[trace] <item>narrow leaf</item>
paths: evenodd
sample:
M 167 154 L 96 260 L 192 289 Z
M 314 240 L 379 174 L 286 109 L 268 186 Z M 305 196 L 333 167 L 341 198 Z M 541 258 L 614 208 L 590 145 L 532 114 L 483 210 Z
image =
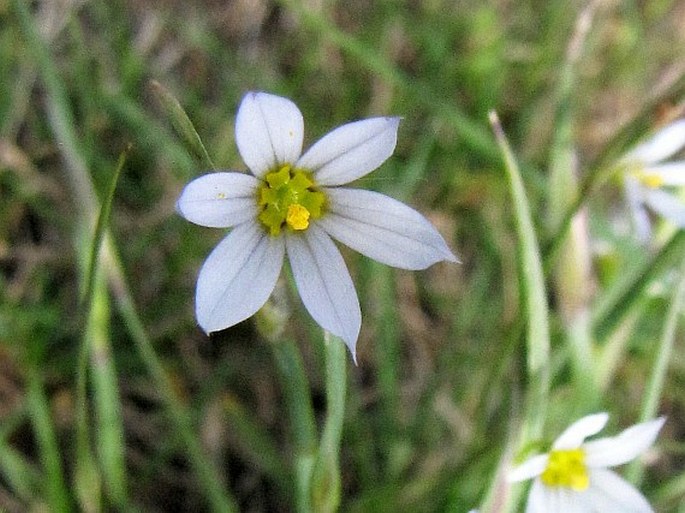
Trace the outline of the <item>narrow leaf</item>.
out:
M 178 134 L 184 141 L 196 156 L 203 160 L 212 170 L 216 168 L 192 122 L 179 102 L 173 94 L 156 80 L 152 80 L 150 83 L 153 90 Z

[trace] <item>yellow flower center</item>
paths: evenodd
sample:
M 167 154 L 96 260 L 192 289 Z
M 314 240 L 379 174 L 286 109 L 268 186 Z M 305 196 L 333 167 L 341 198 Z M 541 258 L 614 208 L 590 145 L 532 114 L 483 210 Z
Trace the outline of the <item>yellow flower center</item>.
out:
M 305 230 L 309 227 L 310 219 L 317 219 L 321 217 L 325 201 L 325 195 L 316 189 L 314 183 L 308 173 L 303 170 L 294 169 L 289 165 L 284 165 L 278 169 L 267 174 L 264 183 L 258 190 L 257 201 L 261 211 L 258 218 L 273 237 L 279 235 L 283 227 L 287 227 L 292 230 L 299 231 Z
M 650 173 L 645 167 L 644 165 L 639 164 L 631 165 L 628 171 L 630 174 L 645 186 L 654 189 L 662 187 L 664 185 L 664 181 L 662 177 L 658 175 Z
M 559 450 L 551 451 L 546 469 L 541 475 L 541 479 L 544 484 L 550 487 L 563 487 L 570 488 L 575 491 L 585 491 L 589 486 L 589 477 L 585 461 L 585 454 L 583 450 L 579 448 L 570 450 Z
M 639 176 L 640 181 L 646 186 L 654 189 L 662 187 L 664 183 L 663 178 L 659 176 L 655 175 L 651 175 L 644 173 Z

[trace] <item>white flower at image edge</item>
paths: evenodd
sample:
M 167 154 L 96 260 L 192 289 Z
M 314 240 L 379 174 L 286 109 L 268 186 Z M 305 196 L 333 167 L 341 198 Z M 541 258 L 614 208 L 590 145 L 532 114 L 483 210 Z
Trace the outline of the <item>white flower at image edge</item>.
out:
M 636 231 L 642 241 L 648 240 L 651 232 L 649 216 L 645 207 L 650 209 L 679 228 L 685 228 L 685 201 L 666 188 L 680 188 L 685 186 L 685 161 L 664 162 L 685 147 L 685 119 L 681 119 L 667 125 L 658 131 L 646 141 L 636 146 L 621 159 L 621 164 L 626 170 L 624 182 L 626 197 Z
M 609 437 L 585 442 L 586 438 L 596 434 L 603 429 L 609 419 L 606 412 L 583 417 L 568 427 L 554 443 L 550 453 L 533 457 L 514 469 L 508 476 L 511 483 L 534 478 L 527 502 L 526 513 L 646 513 L 654 512 L 644 496 L 630 484 L 607 468 L 623 464 L 634 459 L 652 445 L 665 421 L 664 417 L 632 426 L 615 437 Z
M 360 307 L 354 286 L 343 259 L 332 238 L 380 262 L 403 269 L 420 270 L 440 261 L 457 261 L 438 232 L 420 213 L 397 201 L 379 193 L 340 186 L 366 175 L 382 164 L 395 150 L 399 121 L 398 117 L 378 117 L 345 124 L 330 132 L 302 154 L 304 131 L 303 118 L 297 106 L 288 99 L 260 92 L 250 92 L 243 99 L 237 113 L 235 129 L 237 147 L 251 174 L 236 172 L 216 172 L 199 177 L 185 186 L 176 207 L 187 220 L 203 226 L 232 229 L 210 254 L 199 272 L 196 293 L 196 314 L 199 325 L 208 333 L 227 328 L 250 317 L 262 307 L 272 293 L 287 254 L 298 291 L 306 308 L 317 323 L 333 334 L 342 338 L 355 358 L 361 319 Z

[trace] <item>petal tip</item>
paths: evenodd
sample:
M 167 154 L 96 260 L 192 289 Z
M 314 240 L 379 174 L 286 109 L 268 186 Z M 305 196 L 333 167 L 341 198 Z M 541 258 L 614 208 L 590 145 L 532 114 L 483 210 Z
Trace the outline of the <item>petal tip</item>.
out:
M 347 347 L 351 354 L 355 366 L 358 366 L 357 354 L 356 349 L 357 337 L 354 337 L 356 338 L 352 341 L 345 339 L 344 340 L 345 343 Z
M 444 260 L 453 263 L 461 264 L 462 262 L 452 251 L 448 250 L 447 251 Z

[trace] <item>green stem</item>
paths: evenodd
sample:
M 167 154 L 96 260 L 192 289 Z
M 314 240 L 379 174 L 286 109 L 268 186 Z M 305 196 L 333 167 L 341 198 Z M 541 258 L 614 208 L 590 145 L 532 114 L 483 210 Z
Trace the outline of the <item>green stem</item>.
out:
M 326 332 L 324 341 L 326 357 L 326 389 L 327 411 L 321 439 L 312 477 L 312 501 L 313 511 L 320 513 L 331 513 L 337 511 L 340 501 L 341 480 L 340 479 L 339 456 L 345 410 L 346 384 L 346 369 L 347 355 L 346 348 L 342 340 Z
M 294 444 L 295 462 L 296 496 L 295 494 L 296 509 L 297 513 L 307 513 L 311 511 L 311 478 L 317 451 L 316 442 L 316 430 L 309 386 L 300 354 L 295 344 L 289 340 L 270 341 L 269 345 L 272 349 L 283 391 L 289 417 Z
M 656 417 L 669 365 L 673 351 L 678 323 L 685 303 L 685 259 L 681 262 L 680 277 L 674 292 L 671 304 L 666 316 L 666 320 L 650 378 L 647 387 L 641 414 L 641 422 L 645 422 Z M 640 460 L 634 460 L 628 469 L 627 476 L 630 481 L 637 485 L 641 481 L 644 470 Z

